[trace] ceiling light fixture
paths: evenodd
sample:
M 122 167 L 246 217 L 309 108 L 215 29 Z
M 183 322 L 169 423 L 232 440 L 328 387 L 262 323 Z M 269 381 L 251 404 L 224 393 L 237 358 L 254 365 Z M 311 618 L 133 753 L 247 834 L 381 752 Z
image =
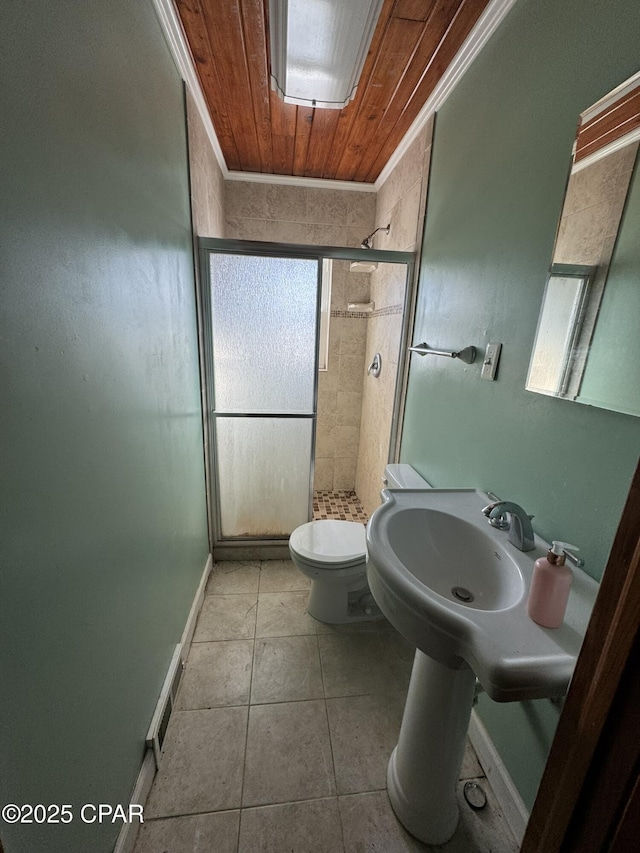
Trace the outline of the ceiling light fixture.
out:
M 354 96 L 379 15 L 383 0 L 269 0 L 269 19 L 271 58 L 271 86 L 286 103 L 331 109 L 343 109 Z

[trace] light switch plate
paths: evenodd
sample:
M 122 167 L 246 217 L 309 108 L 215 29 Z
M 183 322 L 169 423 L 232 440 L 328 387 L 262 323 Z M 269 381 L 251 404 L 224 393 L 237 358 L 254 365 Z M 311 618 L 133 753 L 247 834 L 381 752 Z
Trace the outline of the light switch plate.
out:
M 481 378 L 494 381 L 498 365 L 502 344 L 500 343 L 489 343 L 487 346 L 481 372 Z

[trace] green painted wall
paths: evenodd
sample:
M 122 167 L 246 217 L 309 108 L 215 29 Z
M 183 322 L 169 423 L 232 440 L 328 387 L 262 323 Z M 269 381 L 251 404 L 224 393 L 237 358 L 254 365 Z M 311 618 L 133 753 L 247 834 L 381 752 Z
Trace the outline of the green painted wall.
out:
M 127 803 L 142 760 L 145 735 L 175 643 L 179 640 L 207 555 L 202 440 L 186 149 L 182 86 L 149 0 L 100 0 L 35 1 L 4 4 L 0 29 L 2 73 L 0 167 L 2 210 L 0 247 L 1 503 L 0 605 L 2 688 L 0 719 L 0 802 L 5 803 Z M 84 826 L 78 818 L 69 826 L 0 826 L 7 853 L 104 853 L 111 850 L 120 826 Z
M 520 0 L 437 115 L 414 341 L 426 340 L 433 347 L 457 349 L 470 344 L 483 348 L 490 340 L 504 343 L 497 382 L 480 381 L 480 366 L 435 358 L 412 357 L 401 458 L 415 466 L 435 487 L 477 486 L 518 502 L 535 515 L 534 528 L 543 536 L 578 543 L 593 577 L 601 576 L 640 450 L 640 419 L 525 392 L 525 381 L 570 162 L 570 152 L 579 113 L 637 70 L 640 5 L 634 0 L 603 3 L 598 0 Z M 497 705 L 484 697 L 479 710 L 527 804 L 532 802 L 554 728 L 555 715 L 536 714 L 534 724 L 524 706 Z

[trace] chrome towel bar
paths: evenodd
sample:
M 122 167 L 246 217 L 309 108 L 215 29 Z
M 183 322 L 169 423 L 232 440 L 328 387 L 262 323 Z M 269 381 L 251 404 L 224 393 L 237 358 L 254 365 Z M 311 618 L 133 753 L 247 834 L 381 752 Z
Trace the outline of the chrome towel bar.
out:
M 472 364 L 475 360 L 476 356 L 476 348 L 473 346 L 469 346 L 457 351 L 447 351 L 430 348 L 426 342 L 408 348 L 410 352 L 415 352 L 423 356 L 429 354 L 454 358 L 458 358 L 462 361 L 468 364 Z

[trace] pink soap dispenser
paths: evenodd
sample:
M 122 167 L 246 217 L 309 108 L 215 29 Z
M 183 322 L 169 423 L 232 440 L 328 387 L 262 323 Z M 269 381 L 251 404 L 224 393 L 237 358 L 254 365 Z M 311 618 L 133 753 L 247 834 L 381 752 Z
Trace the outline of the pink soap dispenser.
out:
M 532 620 L 545 628 L 558 628 L 562 623 L 564 618 L 573 576 L 571 571 L 565 564 L 565 558 L 564 549 L 579 550 L 577 547 L 565 542 L 553 541 L 546 557 L 536 560 L 533 573 L 527 605 L 527 611 Z

